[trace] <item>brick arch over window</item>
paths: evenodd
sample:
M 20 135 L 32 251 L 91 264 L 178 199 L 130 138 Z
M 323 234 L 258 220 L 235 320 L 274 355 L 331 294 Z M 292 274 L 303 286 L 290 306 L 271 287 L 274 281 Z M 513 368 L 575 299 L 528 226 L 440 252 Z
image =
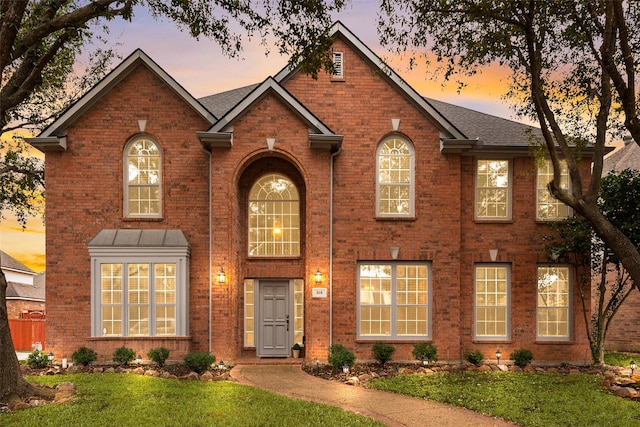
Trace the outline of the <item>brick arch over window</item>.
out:
M 286 160 L 278 157 L 265 157 L 257 160 L 247 166 L 241 176 L 239 183 L 239 199 L 241 204 L 240 215 L 240 220 L 243 224 L 244 235 L 243 237 L 245 254 L 250 257 L 304 257 L 305 204 L 306 191 L 303 178 L 295 166 Z M 297 205 L 297 251 L 286 251 L 271 253 L 260 251 L 255 251 L 255 245 L 252 249 L 252 242 L 256 242 L 250 235 L 252 231 L 251 219 L 258 219 L 251 212 L 252 197 L 259 193 L 269 198 L 264 190 L 260 191 L 258 187 L 263 186 L 271 180 L 279 180 L 284 179 L 283 183 L 288 182 L 291 187 L 284 192 L 288 195 L 281 199 L 284 203 L 278 209 L 289 209 Z M 281 221 L 280 226 L 288 227 L 292 224 L 282 223 L 292 219 L 288 210 L 283 212 L 278 211 L 287 215 L 279 215 L 268 217 L 263 215 L 262 220 L 270 221 L 277 220 Z M 297 193 L 297 203 L 293 203 L 292 197 L 291 188 Z M 274 223 L 269 223 L 269 227 L 273 228 Z M 281 233 L 280 238 L 286 237 Z M 285 246 L 280 246 L 283 250 Z M 284 228 L 279 231 L 283 232 Z
M 124 193 L 123 209 L 125 217 L 146 218 L 158 218 L 162 216 L 162 186 L 161 155 L 158 143 L 147 135 L 134 138 L 126 144 L 124 151 Z

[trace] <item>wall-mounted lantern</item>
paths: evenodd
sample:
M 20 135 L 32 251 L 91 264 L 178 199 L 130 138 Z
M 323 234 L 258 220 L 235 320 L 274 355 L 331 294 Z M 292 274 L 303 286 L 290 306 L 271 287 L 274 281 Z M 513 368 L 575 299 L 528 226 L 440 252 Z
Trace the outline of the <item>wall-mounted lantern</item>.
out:
M 221 266 L 220 270 L 217 275 L 217 280 L 219 284 L 225 284 L 226 282 L 226 273 L 225 273 L 223 268 Z

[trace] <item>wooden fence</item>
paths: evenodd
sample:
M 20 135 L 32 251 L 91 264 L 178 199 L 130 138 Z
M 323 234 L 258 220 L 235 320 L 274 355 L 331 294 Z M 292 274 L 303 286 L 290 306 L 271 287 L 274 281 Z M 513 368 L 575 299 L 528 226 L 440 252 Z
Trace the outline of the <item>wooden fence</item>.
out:
M 31 351 L 35 348 L 31 347 L 36 343 L 41 343 L 44 350 L 45 334 L 45 320 L 23 319 L 9 319 L 9 325 L 15 350 L 22 351 Z

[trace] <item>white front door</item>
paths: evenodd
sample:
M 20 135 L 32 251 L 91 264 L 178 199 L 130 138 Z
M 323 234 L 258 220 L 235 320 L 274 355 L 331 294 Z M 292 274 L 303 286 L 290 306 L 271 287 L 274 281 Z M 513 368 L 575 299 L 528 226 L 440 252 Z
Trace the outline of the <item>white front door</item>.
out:
M 257 356 L 270 357 L 288 357 L 290 353 L 290 284 L 288 280 L 260 280 L 258 283 L 258 303 L 257 352 Z

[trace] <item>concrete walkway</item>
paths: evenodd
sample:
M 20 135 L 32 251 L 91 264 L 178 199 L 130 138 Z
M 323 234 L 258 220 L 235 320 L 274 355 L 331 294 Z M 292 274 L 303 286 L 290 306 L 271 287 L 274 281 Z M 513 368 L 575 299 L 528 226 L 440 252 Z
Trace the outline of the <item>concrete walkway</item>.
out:
M 290 397 L 332 405 L 379 420 L 390 426 L 427 427 L 433 426 L 444 427 L 454 427 L 471 426 L 476 427 L 493 426 L 506 427 L 514 424 L 482 415 L 465 409 L 397 394 L 368 389 L 356 386 L 351 386 L 315 377 L 305 373 L 299 365 L 238 365 L 231 370 L 231 376 L 240 383 L 253 386 Z

